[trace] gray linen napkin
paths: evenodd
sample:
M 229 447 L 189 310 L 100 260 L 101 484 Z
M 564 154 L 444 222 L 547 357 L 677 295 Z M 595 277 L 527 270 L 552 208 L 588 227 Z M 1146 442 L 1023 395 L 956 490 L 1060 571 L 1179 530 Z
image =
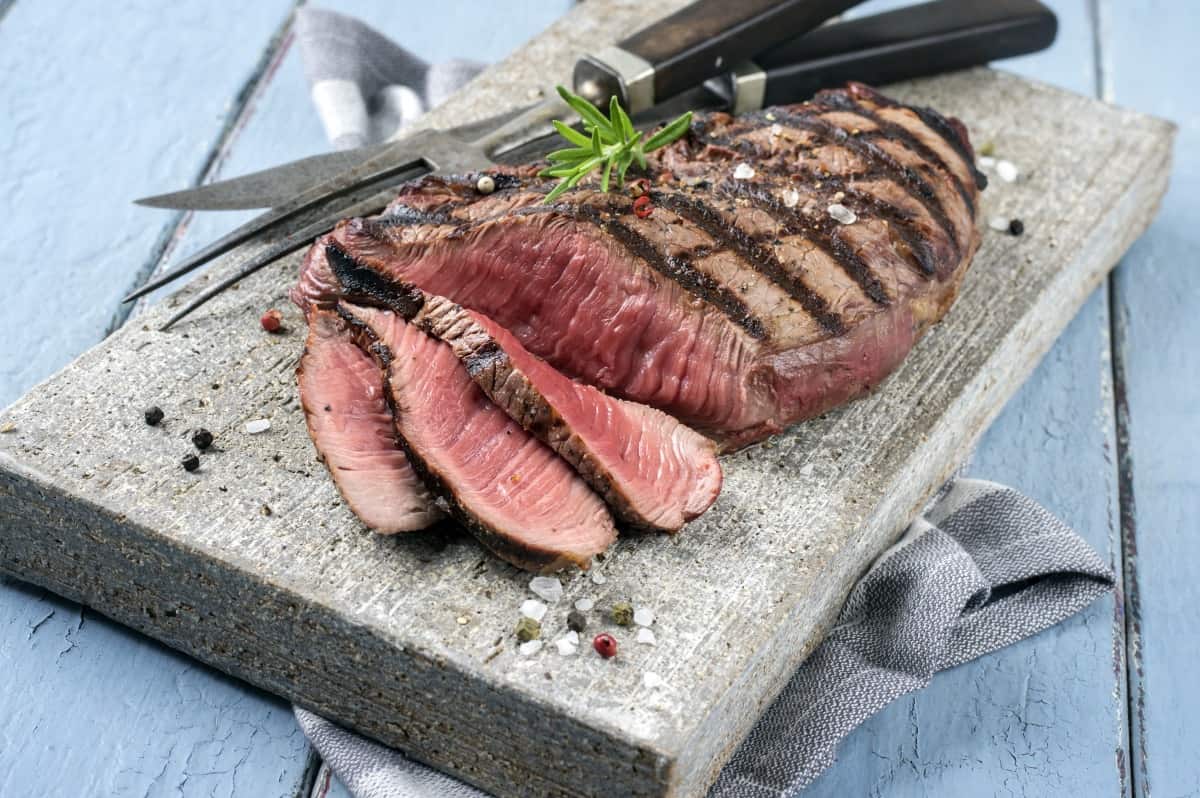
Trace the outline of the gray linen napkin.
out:
M 832 631 L 789 682 L 718 777 L 709 798 L 781 798 L 795 794 L 833 763 L 837 744 L 859 724 L 897 698 L 927 685 L 935 672 L 964 663 L 1059 623 L 1113 588 L 1112 571 L 1083 539 L 1035 502 L 1007 487 L 983 481 L 960 479 L 947 486 L 893 548 L 886 552 L 854 587 Z M 479 70 L 461 62 L 431 67 L 358 21 L 329 12 L 301 8 L 296 28 L 317 106 L 334 146 L 349 147 L 386 139 Z M 296 707 L 299 724 L 325 762 L 356 798 L 476 798 L 484 793 Z

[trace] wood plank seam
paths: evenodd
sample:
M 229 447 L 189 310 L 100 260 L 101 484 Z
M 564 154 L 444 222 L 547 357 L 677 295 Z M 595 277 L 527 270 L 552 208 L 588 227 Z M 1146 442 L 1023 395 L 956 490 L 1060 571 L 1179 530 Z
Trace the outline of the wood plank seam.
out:
M 1124 589 L 1127 701 L 1131 784 L 1134 796 L 1149 796 L 1149 786 L 1146 767 L 1147 755 L 1144 722 L 1145 703 L 1141 643 L 1141 611 L 1137 564 L 1137 530 L 1132 457 L 1130 445 L 1130 420 L 1123 346 L 1127 325 L 1120 308 L 1115 281 L 1111 277 L 1109 294 L 1115 417 L 1117 428 L 1118 491 L 1122 546 L 1122 581 Z
M 200 185 L 214 178 L 234 145 L 238 135 L 254 112 L 255 102 L 269 84 L 289 50 L 294 37 L 293 30 L 296 9 L 306 0 L 293 0 L 293 8 L 271 37 L 257 65 L 232 100 L 229 112 L 212 148 L 198 170 L 192 185 Z M 171 216 L 142 266 L 136 272 L 127 292 L 136 290 L 164 268 L 175 247 L 183 237 L 194 214 L 192 211 L 171 211 Z M 118 329 L 143 308 L 145 300 L 128 303 L 118 303 L 105 330 L 105 337 Z

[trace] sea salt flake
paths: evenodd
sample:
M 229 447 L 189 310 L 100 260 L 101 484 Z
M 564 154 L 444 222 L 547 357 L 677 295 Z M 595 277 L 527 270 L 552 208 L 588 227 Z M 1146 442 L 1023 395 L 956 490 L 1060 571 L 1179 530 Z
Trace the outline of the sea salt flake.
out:
M 572 630 L 563 635 L 563 639 L 568 640 L 573 645 L 579 645 L 580 639 L 578 632 Z
M 655 619 L 655 614 L 651 609 L 644 607 L 640 607 L 635 609 L 633 617 L 634 623 L 639 626 L 646 627 L 652 625 Z
M 1008 183 L 1013 183 L 1019 178 L 1019 171 L 1015 164 L 1007 160 L 1001 160 L 996 163 L 996 171 L 1000 179 Z
M 539 576 L 533 578 L 529 584 L 529 589 L 536 595 L 550 603 L 555 603 L 560 599 L 563 593 L 563 588 L 559 579 L 552 577 Z
M 639 644 L 652 645 L 656 645 L 657 642 L 656 637 L 653 631 L 647 628 L 642 628 L 637 632 L 636 640 Z
M 980 169 L 990 169 L 995 167 L 997 162 L 996 158 L 991 156 L 981 156 L 978 160 L 978 165 Z
M 555 645 L 560 655 L 565 656 L 570 656 L 576 654 L 578 649 L 577 643 L 573 642 L 566 637 L 563 637 L 556 641 Z
M 598 572 L 593 572 L 590 576 L 592 583 L 596 585 L 602 585 L 607 582 L 607 578 L 602 574 Z
M 575 609 L 581 612 L 590 612 L 595 606 L 595 601 L 590 598 L 581 598 L 576 600 L 574 604 Z
M 798 470 L 799 475 L 806 477 L 811 476 L 814 471 L 814 463 L 807 463 Z
M 1009 229 L 1011 221 L 1007 218 L 1002 216 L 993 216 L 988 221 L 988 226 L 993 230 L 999 232 L 1007 232 Z
M 796 189 L 786 189 L 783 194 L 783 202 L 786 208 L 794 208 L 799 203 L 800 195 Z
M 534 599 L 528 599 L 521 605 L 520 612 L 522 616 L 531 618 L 536 621 L 540 622 L 547 612 L 548 606 Z
M 737 180 L 748 180 L 754 178 L 756 174 L 755 169 L 748 164 L 744 163 L 740 163 L 735 169 L 733 173 L 733 178 Z
M 543 641 L 536 639 L 525 642 L 519 645 L 518 648 L 519 653 L 523 656 L 531 656 L 539 652 L 543 646 Z
M 849 225 L 855 223 L 858 217 L 854 212 L 839 203 L 834 203 L 827 208 L 827 211 L 831 217 L 840 223 L 845 225 Z
M 648 671 L 643 674 L 642 682 L 644 686 L 650 689 L 656 689 L 665 686 L 665 681 L 658 674 Z
M 247 433 L 252 434 L 258 434 L 269 430 L 271 426 L 270 420 L 266 419 L 255 419 L 245 423 L 244 428 Z

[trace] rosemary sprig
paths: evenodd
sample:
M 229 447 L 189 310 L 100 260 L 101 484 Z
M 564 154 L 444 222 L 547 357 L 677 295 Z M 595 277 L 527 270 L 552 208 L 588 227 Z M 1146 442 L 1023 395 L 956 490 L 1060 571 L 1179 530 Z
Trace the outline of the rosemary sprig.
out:
M 610 100 L 608 118 L 586 100 L 560 85 L 556 89 L 566 103 L 579 114 L 584 126 L 582 133 L 557 120 L 553 124 L 558 133 L 574 146 L 551 152 L 547 157 L 552 164 L 538 174 L 542 177 L 557 177 L 561 180 L 543 201 L 548 203 L 575 186 L 586 176 L 598 168 L 602 168 L 600 190 L 607 193 L 615 170 L 617 187 L 623 186 L 626 173 L 634 162 L 644 169 L 646 165 L 646 154 L 676 140 L 688 130 L 692 119 L 692 112 L 685 113 L 643 141 L 644 133 L 635 131 L 628 115 L 614 95 Z

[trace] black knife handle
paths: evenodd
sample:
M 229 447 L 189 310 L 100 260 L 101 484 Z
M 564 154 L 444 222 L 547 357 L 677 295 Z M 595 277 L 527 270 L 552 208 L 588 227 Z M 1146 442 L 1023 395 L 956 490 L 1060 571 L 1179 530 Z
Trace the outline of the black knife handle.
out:
M 769 48 L 811 30 L 864 0 L 699 0 L 607 49 L 584 57 L 576 65 L 574 77 L 575 90 L 597 104 L 607 103 L 609 96 L 616 95 L 629 112 L 636 113 L 696 85 Z
M 936 1 L 827 26 L 777 46 L 752 59 L 766 85 L 755 91 L 760 105 L 791 103 L 806 99 L 817 91 L 852 80 L 878 85 L 976 66 L 994 60 L 1030 53 L 1049 47 L 1057 35 L 1057 19 L 1053 12 L 1036 0 L 982 0 L 974 3 L 957 0 Z M 745 100 L 734 97 L 737 110 L 748 110 Z

